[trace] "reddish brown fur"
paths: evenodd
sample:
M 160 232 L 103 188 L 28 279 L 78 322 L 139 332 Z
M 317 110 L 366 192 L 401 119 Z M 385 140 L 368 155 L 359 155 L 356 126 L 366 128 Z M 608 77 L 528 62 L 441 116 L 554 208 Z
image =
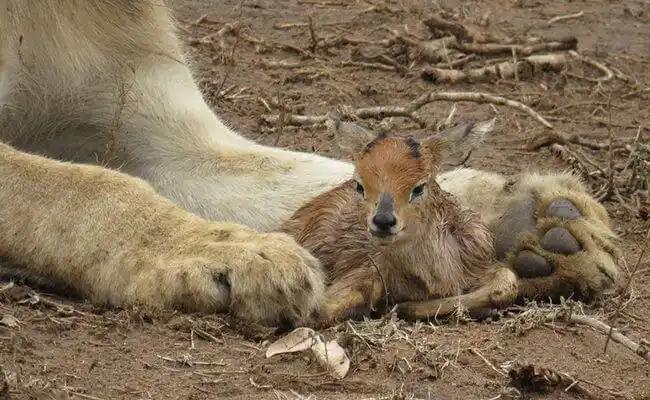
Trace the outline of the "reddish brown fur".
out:
M 479 286 L 494 263 L 493 237 L 475 213 L 462 207 L 436 184 L 435 177 L 441 157 L 441 140 L 425 142 L 417 154 L 405 139 L 397 137 L 377 138 L 355 161 L 356 179 L 362 181 L 366 196 L 357 193 L 355 180 L 351 180 L 315 198 L 296 212 L 282 227 L 283 231 L 290 234 L 321 261 L 329 279 L 324 314 L 326 321 L 367 314 L 378 306 L 458 295 Z M 368 231 L 368 221 L 372 217 L 380 191 L 393 194 L 400 233 L 390 242 L 378 240 Z M 425 181 L 428 187 L 420 200 L 410 203 L 409 198 L 413 187 Z

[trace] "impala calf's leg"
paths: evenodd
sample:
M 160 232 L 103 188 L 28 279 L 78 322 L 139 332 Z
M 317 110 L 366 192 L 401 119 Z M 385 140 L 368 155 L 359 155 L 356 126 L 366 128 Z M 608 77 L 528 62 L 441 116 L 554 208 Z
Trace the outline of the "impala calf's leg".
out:
M 321 319 L 323 323 L 328 324 L 347 319 L 361 320 L 365 317 L 369 317 L 375 306 L 384 294 L 384 287 L 381 280 L 367 277 L 361 279 L 352 271 L 348 278 L 344 277 L 336 281 L 326 289 L 325 300 L 322 312 L 323 316 Z
M 477 289 L 465 294 L 450 297 L 417 302 L 411 302 L 399 303 L 397 311 L 399 316 L 408 319 L 427 319 L 447 316 L 455 312 L 460 307 L 469 311 L 470 313 L 479 312 L 486 309 L 496 309 L 505 307 L 513 303 L 517 297 L 517 276 L 508 268 L 500 266 L 489 273 L 485 283 Z

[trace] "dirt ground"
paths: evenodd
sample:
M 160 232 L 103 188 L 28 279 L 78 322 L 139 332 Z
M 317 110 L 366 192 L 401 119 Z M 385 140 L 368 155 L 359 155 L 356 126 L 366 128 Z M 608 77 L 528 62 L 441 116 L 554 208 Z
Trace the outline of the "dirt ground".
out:
M 237 130 L 258 142 L 342 158 L 323 125 L 293 126 L 289 115 L 322 115 L 343 104 L 352 108 L 405 104 L 430 91 L 470 91 L 491 93 L 527 104 L 555 126 L 551 131 L 529 116 L 507 107 L 459 101 L 453 122 L 497 115 L 496 131 L 465 165 L 511 174 L 530 169 L 554 171 L 584 167 L 594 193 L 600 193 L 609 176 L 609 131 L 613 136 L 615 180 L 621 200 L 614 194 L 606 201 L 629 268 L 637 271 L 626 294 L 609 296 L 595 304 L 572 307 L 615 327 L 638 344 L 650 339 L 650 256 L 646 256 L 636 267 L 649 226 L 647 194 L 629 194 L 631 168 L 624 168 L 638 132 L 650 136 L 650 4 L 646 1 L 554 1 L 518 0 L 448 1 L 247 0 L 243 1 L 173 0 L 173 6 L 202 90 L 220 116 Z M 180 314 L 153 315 L 137 310 L 106 310 L 17 286 L 0 288 L 0 362 L 6 383 L 0 398 L 31 399 L 301 399 L 475 399 L 554 398 L 650 399 L 650 364 L 620 344 L 610 342 L 605 350 L 606 335 L 586 326 L 505 315 L 489 322 L 453 321 L 443 324 L 408 323 L 389 319 L 342 325 L 323 332 L 327 338 L 337 338 L 351 357 L 351 370 L 343 380 L 334 380 L 305 354 L 265 358 L 265 348 L 279 336 L 271 329 L 245 324 L 226 317 Z M 541 71 L 482 82 L 436 83 L 423 79 L 419 71 L 432 63 L 416 58 L 406 45 L 382 43 L 397 34 L 407 38 L 431 39 L 431 33 L 421 21 L 442 12 L 445 19 L 465 25 L 499 43 L 522 43 L 576 36 L 579 52 L 608 67 L 615 76 L 604 80 L 605 72 L 590 64 L 574 60 L 560 71 Z M 420 109 L 421 125 L 410 118 L 370 119 L 359 121 L 369 127 L 421 134 L 434 131 L 448 117 L 453 103 L 436 101 Z M 548 392 L 515 388 L 500 366 L 512 360 L 554 370 L 562 382 Z M 546 145 L 533 150 L 534 137 L 553 132 L 577 135 L 586 145 L 571 143 L 564 146 L 583 162 L 576 164 L 561 158 Z M 466 68 L 512 60 L 512 53 L 477 57 Z M 581 12 L 578 16 L 548 24 L 550 18 Z M 262 116 L 280 114 L 285 123 L 269 121 Z M 439 68 L 446 68 L 453 60 L 444 55 Z M 272 66 L 278 60 L 286 63 L 284 69 Z M 307 21 L 311 15 L 313 34 Z

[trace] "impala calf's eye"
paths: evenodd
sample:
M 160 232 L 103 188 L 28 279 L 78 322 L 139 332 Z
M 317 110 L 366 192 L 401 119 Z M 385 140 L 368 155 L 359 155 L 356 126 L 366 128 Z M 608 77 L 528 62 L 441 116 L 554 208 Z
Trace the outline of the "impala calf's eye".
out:
M 358 182 L 356 182 L 356 190 L 360 195 L 364 195 L 364 189 L 362 185 Z
M 410 200 L 411 201 L 412 201 L 423 195 L 425 186 L 425 184 L 421 184 L 413 188 L 411 193 Z

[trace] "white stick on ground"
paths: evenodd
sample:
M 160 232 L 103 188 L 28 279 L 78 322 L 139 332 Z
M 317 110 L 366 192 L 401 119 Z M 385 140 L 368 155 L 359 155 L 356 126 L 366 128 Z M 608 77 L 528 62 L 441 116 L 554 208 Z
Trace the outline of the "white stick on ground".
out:
M 575 14 L 562 15 L 551 18 L 547 23 L 549 26 L 557 22 L 571 19 L 575 19 L 580 18 L 584 16 L 584 11 L 579 11 L 581 12 L 573 13 Z
M 589 316 L 581 315 L 576 315 L 574 312 L 567 316 L 566 312 L 553 311 L 548 314 L 546 318 L 548 320 L 562 320 L 588 326 L 605 335 L 611 334 L 611 340 L 622 345 L 641 357 L 648 362 L 650 362 L 650 352 L 648 348 L 641 344 L 636 343 L 615 329 L 601 321 Z
M 346 110 L 344 114 L 363 119 L 372 118 L 405 117 L 420 121 L 417 111 L 424 106 L 430 103 L 438 101 L 461 102 L 461 101 L 508 106 L 529 115 L 547 128 L 552 129 L 553 125 L 531 108 L 520 102 L 491 94 L 478 92 L 431 92 L 423 95 L 404 105 L 398 106 L 377 106 Z M 302 126 L 323 123 L 327 120 L 327 115 L 285 115 L 285 124 Z M 275 124 L 280 116 L 276 115 L 264 115 L 261 119 L 270 124 Z

